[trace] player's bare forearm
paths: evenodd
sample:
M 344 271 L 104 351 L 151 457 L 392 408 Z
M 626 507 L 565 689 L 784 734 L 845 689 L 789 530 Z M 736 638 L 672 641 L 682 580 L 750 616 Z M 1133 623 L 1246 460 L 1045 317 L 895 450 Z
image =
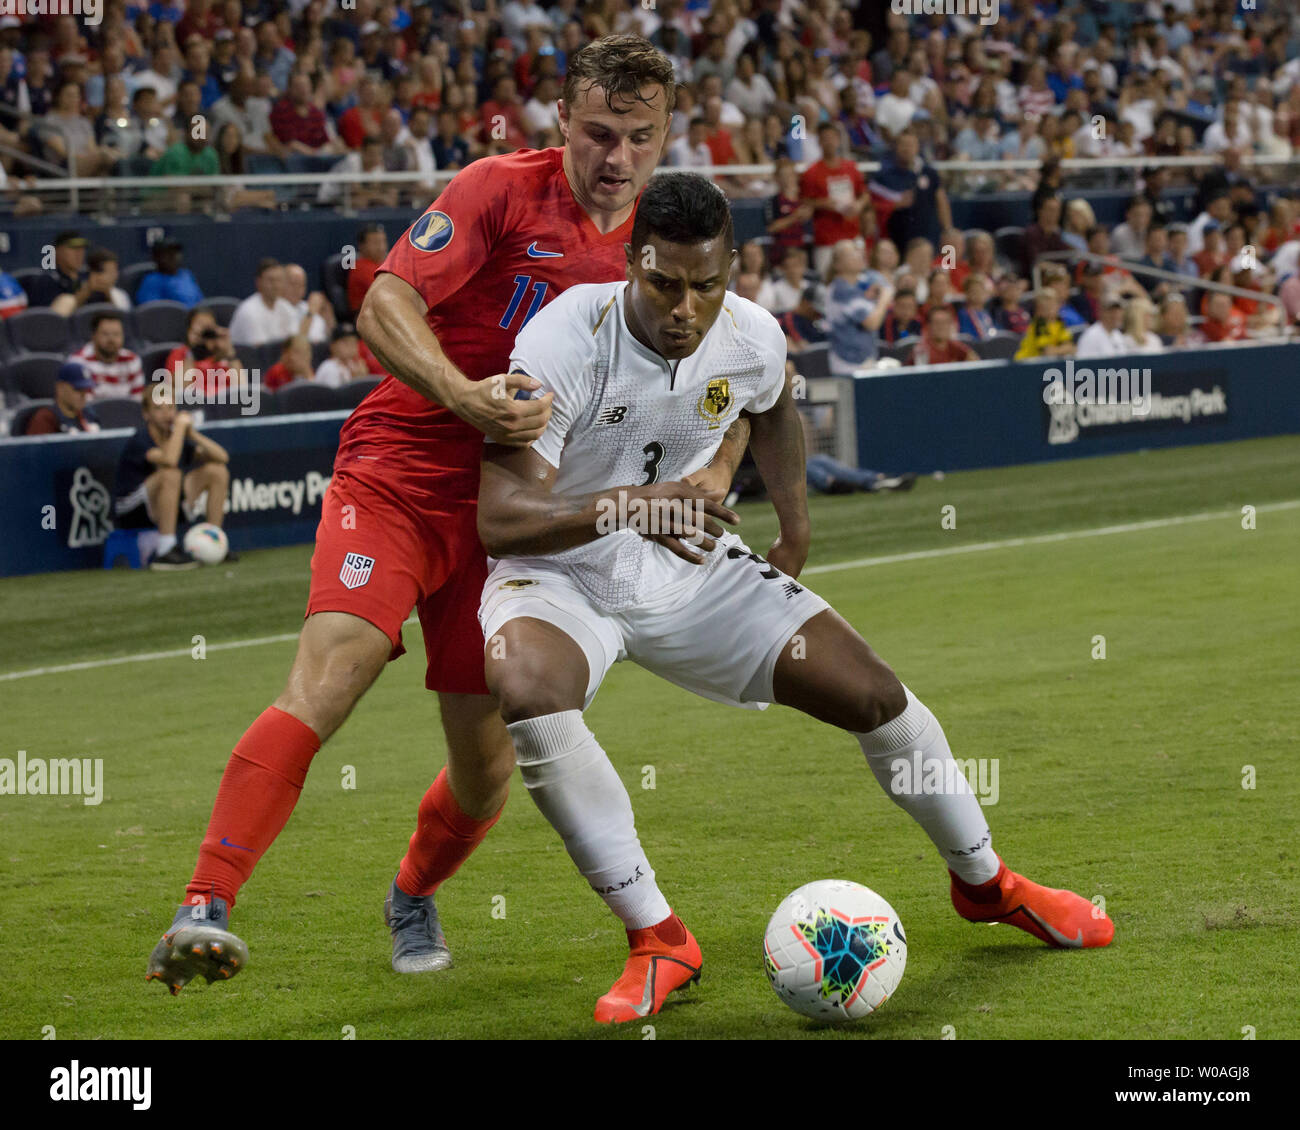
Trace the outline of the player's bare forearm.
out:
M 750 423 L 744 416 L 739 416 L 729 428 L 711 462 L 706 466 L 686 476 L 684 482 L 710 490 L 728 491 L 749 443 Z
M 692 518 L 680 504 L 662 532 L 671 535 L 695 535 L 697 522 L 702 529 L 704 549 L 712 549 L 712 540 L 724 531 L 713 516 L 734 523 L 738 518 L 714 500 L 699 500 L 699 491 L 681 483 L 663 483 L 645 487 L 628 486 L 580 495 L 556 495 L 552 490 L 557 470 L 533 450 L 487 445 L 483 456 L 478 503 L 478 533 L 485 550 L 492 557 L 541 556 L 561 552 L 628 526 L 627 516 L 638 509 L 630 505 L 633 499 L 643 499 L 652 506 L 655 500 L 695 499 L 704 519 Z
M 769 554 L 769 559 L 790 576 L 797 576 L 805 561 L 810 541 L 810 524 L 807 505 L 806 462 L 801 421 L 788 384 L 776 404 L 768 411 L 750 416 L 751 430 L 749 447 L 779 520 L 780 535 Z
M 446 407 L 452 407 L 459 391 L 470 383 L 463 373 L 447 358 L 436 336 L 425 321 L 427 307 L 417 291 L 407 283 L 390 273 L 378 274 L 367 293 L 357 319 L 357 331 L 388 372 L 428 400 Z

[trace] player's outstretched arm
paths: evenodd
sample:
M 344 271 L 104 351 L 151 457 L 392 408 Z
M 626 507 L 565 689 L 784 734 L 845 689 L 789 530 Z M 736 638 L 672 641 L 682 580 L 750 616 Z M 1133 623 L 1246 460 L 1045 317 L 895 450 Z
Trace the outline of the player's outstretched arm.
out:
M 653 538 L 687 561 L 700 563 L 692 545 L 710 551 L 724 531 L 720 521 L 736 524 L 739 516 L 720 504 L 717 491 L 707 492 L 680 482 L 666 482 L 643 487 L 629 486 L 581 495 L 556 495 L 552 491 L 557 469 L 533 450 L 487 445 L 483 456 L 478 505 L 478 534 L 489 556 L 497 557 L 550 555 L 588 542 L 629 525 L 628 518 L 645 512 L 646 508 L 631 504 L 642 499 L 651 507 L 672 500 L 693 500 L 693 506 L 662 507 L 659 536 Z M 694 541 L 679 548 L 670 542 L 688 538 Z
M 543 433 L 550 416 L 551 396 L 515 401 L 515 391 L 539 389 L 537 380 L 522 374 L 511 374 L 477 382 L 469 380 L 449 359 L 424 318 L 428 308 L 416 289 L 390 272 L 377 275 L 367 294 L 357 320 L 358 332 L 389 373 L 427 399 L 449 409 L 498 444 L 517 447 L 531 443 Z
M 778 400 L 768 411 L 749 415 L 751 430 L 749 446 L 778 517 L 780 533 L 767 555 L 768 561 L 791 577 L 797 577 L 805 564 L 810 543 L 810 524 L 807 506 L 806 463 L 802 425 L 788 382 Z

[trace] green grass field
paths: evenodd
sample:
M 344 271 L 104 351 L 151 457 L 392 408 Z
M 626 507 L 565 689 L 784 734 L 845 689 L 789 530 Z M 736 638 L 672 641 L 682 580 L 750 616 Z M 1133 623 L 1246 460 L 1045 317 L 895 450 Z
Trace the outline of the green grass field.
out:
M 949 1025 L 957 1038 L 1239 1038 L 1247 1025 L 1262 1039 L 1299 1036 L 1295 833 L 1300 805 L 1295 674 L 1300 645 L 1300 506 L 1300 454 L 1300 438 L 1281 439 L 953 475 L 898 496 L 816 499 L 810 583 L 852 621 L 942 720 L 957 757 L 999 758 L 1000 801 L 986 810 L 1000 854 L 1031 878 L 1104 898 L 1118 935 L 1108 951 L 1051 952 L 1020 931 L 967 924 L 951 911 L 944 868 L 923 834 L 880 792 L 852 738 L 789 711 L 742 712 L 697 699 L 626 664 L 614 669 L 587 717 L 631 791 L 641 836 L 670 901 L 696 933 L 706 957 L 703 984 L 652 1020 L 657 1038 L 939 1039 Z M 103 758 L 105 799 L 95 808 L 77 798 L 0 796 L 0 1038 L 38 1039 L 49 1024 L 60 1038 L 342 1038 L 547 1038 L 643 1039 L 641 1025 L 599 1030 L 590 1010 L 623 965 L 623 934 L 517 783 L 500 824 L 438 898 L 457 967 L 415 979 L 391 974 L 381 903 L 413 825 L 416 803 L 444 758 L 434 698 L 423 690 L 417 626 L 407 626 L 410 655 L 392 666 L 317 760 L 292 821 L 242 892 L 233 923 L 252 948 L 249 968 L 225 986 L 190 985 L 176 1000 L 144 980 L 145 961 L 185 885 L 231 745 L 281 688 L 293 643 L 212 646 L 297 631 L 311 547 L 248 553 L 237 566 L 176 575 L 92 572 L 0 580 L 0 674 L 158 651 L 182 655 L 0 681 L 3 756 Z M 909 965 L 897 995 L 876 1015 L 850 1029 L 822 1029 L 788 1011 L 770 990 L 760 962 L 763 927 L 781 897 L 807 880 L 848 877 L 880 890 L 898 910 L 910 939 Z M 1141 529 L 827 569 L 834 564 L 1141 522 Z M 747 504 L 741 533 L 762 553 L 775 531 L 769 508 Z M 1256 506 L 1256 530 L 1243 530 L 1241 507 Z M 942 506 L 956 507 L 956 529 L 941 529 Z M 196 634 L 211 648 L 201 662 L 189 655 Z M 355 766 L 356 789 L 342 788 L 344 766 Z M 656 788 L 642 789 L 643 767 L 654 766 Z M 1105 636 L 1106 658 L 1094 660 L 1094 636 Z

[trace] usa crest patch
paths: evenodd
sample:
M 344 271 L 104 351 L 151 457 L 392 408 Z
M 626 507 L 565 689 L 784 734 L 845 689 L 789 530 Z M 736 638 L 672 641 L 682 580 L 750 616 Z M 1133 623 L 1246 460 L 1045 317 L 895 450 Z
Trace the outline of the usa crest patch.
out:
M 376 559 L 357 553 L 350 553 L 346 556 L 338 578 L 346 588 L 350 590 L 364 586 L 370 578 Z

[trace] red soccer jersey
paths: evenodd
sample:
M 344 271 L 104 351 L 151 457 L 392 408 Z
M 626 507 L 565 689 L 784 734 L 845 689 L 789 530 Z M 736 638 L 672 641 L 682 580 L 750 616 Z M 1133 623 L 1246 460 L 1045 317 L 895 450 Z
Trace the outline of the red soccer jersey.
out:
M 800 182 L 801 195 L 805 200 L 830 198 L 834 206 L 851 203 L 864 193 L 865 185 L 862 175 L 850 159 L 843 158 L 832 171 L 824 161 L 818 161 L 805 171 Z M 813 216 L 814 244 L 819 247 L 832 245 L 842 239 L 854 239 L 862 233 L 858 216 L 847 217 L 833 208 L 818 207 Z
M 450 360 L 473 381 L 506 371 L 515 336 L 535 313 L 570 285 L 622 280 L 626 269 L 624 246 L 631 236 L 632 216 L 619 228 L 602 235 L 573 197 L 562 167 L 562 148 L 549 148 L 482 158 L 458 173 L 431 206 L 394 245 L 378 273 L 392 273 L 415 288 L 429 306 L 427 321 Z M 400 477 L 404 496 L 415 490 L 449 501 L 475 501 L 484 436 L 445 408 L 431 402 L 390 376 L 362 402 L 343 426 L 335 467 L 344 471 L 356 459 L 359 466 Z

